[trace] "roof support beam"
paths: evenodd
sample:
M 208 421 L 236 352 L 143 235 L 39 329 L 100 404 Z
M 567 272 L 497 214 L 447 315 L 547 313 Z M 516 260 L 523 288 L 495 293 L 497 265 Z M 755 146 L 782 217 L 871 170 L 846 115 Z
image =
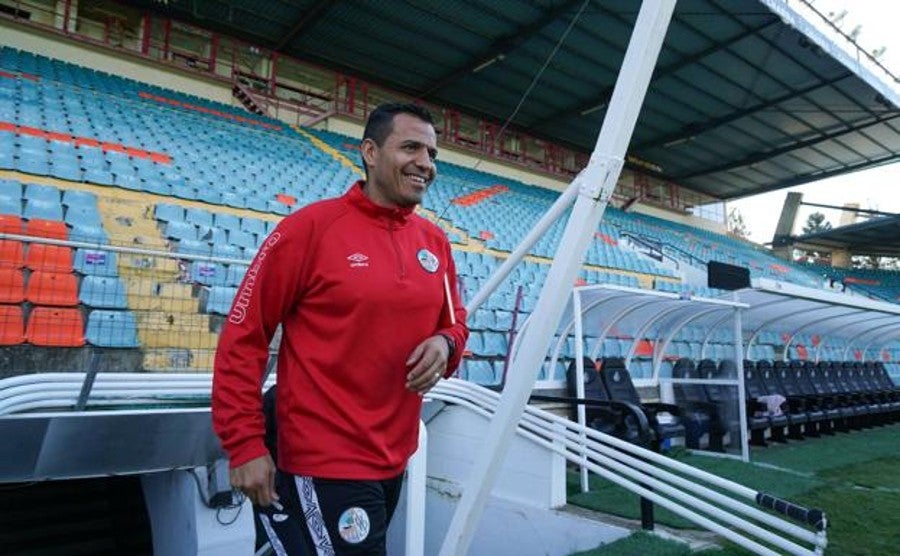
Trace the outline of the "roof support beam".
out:
M 303 13 L 295 22 L 290 29 L 279 41 L 275 50 L 281 51 L 299 35 L 306 30 L 310 28 L 335 4 L 337 0 L 321 0 Z
M 756 113 L 771 109 L 781 103 L 831 85 L 844 79 L 852 77 L 851 72 L 845 72 L 835 77 L 824 81 L 818 82 L 802 89 L 794 90 L 775 98 L 722 116 L 708 121 L 702 125 L 689 124 L 677 132 L 653 140 L 638 144 L 633 147 L 634 152 L 659 147 L 672 143 L 682 142 L 698 135 Z
M 767 160 L 800 149 L 814 146 L 880 124 L 899 118 L 900 113 L 892 113 L 887 117 L 881 117 L 831 133 L 826 133 L 808 140 L 795 142 L 786 146 L 762 152 L 700 172 L 696 172 L 674 176 L 675 181 L 685 181 L 700 176 L 705 176 L 736 169 Z M 816 174 L 816 179 L 820 179 L 820 175 Z
M 474 56 L 465 64 L 439 78 L 428 86 L 420 95 L 423 98 L 427 98 L 475 71 L 486 67 L 512 51 L 545 27 L 555 21 L 564 14 L 579 5 L 582 0 L 571 0 L 542 14 L 539 18 L 529 24 L 495 40 L 487 51 Z
M 651 84 L 666 76 L 671 74 L 717 52 L 725 49 L 776 24 L 779 20 L 773 17 L 770 21 L 757 27 L 748 29 L 725 42 L 711 46 L 693 55 L 668 66 L 659 69 L 654 75 Z M 534 127 L 541 127 L 552 122 L 569 117 L 592 112 L 599 109 L 608 103 L 612 92 L 612 87 L 608 87 L 596 96 L 575 106 L 561 110 L 531 125 Z

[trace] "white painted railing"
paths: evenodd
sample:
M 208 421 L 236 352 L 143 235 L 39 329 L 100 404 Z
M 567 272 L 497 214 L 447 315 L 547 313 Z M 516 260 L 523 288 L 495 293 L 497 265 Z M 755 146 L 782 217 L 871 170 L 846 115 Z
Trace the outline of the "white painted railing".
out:
M 766 555 L 788 554 L 799 555 L 821 555 L 827 543 L 825 516 L 818 510 L 809 510 L 631 444 L 529 405 L 519 420 L 517 433 L 579 465 L 586 465 L 590 471 L 664 508 L 757 554 Z M 439 383 L 426 397 L 465 407 L 488 418 L 493 417 L 499 398 L 497 393 L 468 382 L 452 379 Z M 770 508 L 804 523 L 811 528 L 803 527 L 774 514 L 761 510 L 758 506 Z

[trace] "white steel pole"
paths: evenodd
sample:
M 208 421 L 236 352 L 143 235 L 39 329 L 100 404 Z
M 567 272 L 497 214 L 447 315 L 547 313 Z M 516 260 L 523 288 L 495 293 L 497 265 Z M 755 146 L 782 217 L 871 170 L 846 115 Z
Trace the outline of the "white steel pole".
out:
M 468 314 L 473 314 L 499 286 L 512 270 L 524 257 L 533 246 L 564 213 L 572 203 L 577 195 L 583 172 L 579 174 L 539 220 L 532 229 L 509 256 L 504 261 L 499 268 L 495 271 L 467 305 L 466 309 Z
M 675 0 L 645 0 L 638 15 L 602 128 L 589 163 L 582 173 L 583 183 L 555 258 L 531 319 L 532 323 L 519 340 L 521 346 L 511 362 L 509 379 L 503 392 L 497 412 L 484 439 L 484 448 L 478 452 L 440 552 L 440 556 L 461 556 L 467 553 L 487 501 L 546 353 L 590 241 L 598 225 L 621 172 L 625 154 L 675 6 Z
M 424 556 L 426 490 L 427 474 L 427 430 L 425 424 L 420 421 L 419 426 L 419 434 L 418 449 L 409 462 L 407 469 L 406 504 L 405 556 Z

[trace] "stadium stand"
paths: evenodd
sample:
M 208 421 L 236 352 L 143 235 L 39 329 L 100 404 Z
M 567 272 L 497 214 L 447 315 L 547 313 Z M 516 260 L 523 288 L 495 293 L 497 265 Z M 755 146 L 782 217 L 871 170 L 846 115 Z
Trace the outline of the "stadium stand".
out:
M 13 157 L 0 160 L 0 166 L 19 172 L 20 178 L 0 180 L 0 228 L 7 233 L 84 242 L 92 246 L 71 247 L 0 239 L 4 267 L 4 303 L 22 303 L 27 321 L 31 306 L 78 306 L 88 331 L 83 331 L 91 345 L 143 348 L 147 364 L 167 359 L 158 350 L 188 350 L 159 368 L 172 369 L 183 363 L 193 370 L 210 358 L 217 332 L 253 255 L 280 217 L 316 199 L 342 193 L 349 182 L 360 176 L 356 139 L 330 131 L 294 128 L 261 116 L 247 117 L 237 109 L 6 47 L 0 48 L 0 68 L 36 75 L 38 79 L 0 79 L 0 101 L 14 117 L 0 132 L 0 139 L 11 146 Z M 815 287 L 824 286 L 820 270 L 782 261 L 754 244 L 706 230 L 610 207 L 591 245 L 577 284 L 608 283 L 694 296 L 717 297 L 724 292 L 705 286 L 705 264 L 715 260 L 745 266 L 754 275 Z M 464 297 L 471 297 L 554 201 L 558 193 L 513 179 L 439 161 L 439 174 L 421 212 L 444 227 L 452 239 Z M 534 246 L 530 256 L 472 318 L 473 332 L 461 377 L 488 386 L 501 386 L 513 322 L 522 323 L 534 307 L 562 233 L 563 218 Z M 670 345 L 662 364 L 668 373 L 679 358 L 720 362 L 729 358 L 729 340 L 686 328 Z M 784 340 L 773 330 L 759 337 L 748 353 L 752 360 L 772 360 L 785 352 Z M 628 371 L 637 379 L 651 375 L 653 345 L 650 338 L 639 347 Z M 556 369 L 543 368 L 540 380 L 560 382 L 575 354 L 571 337 L 565 343 Z M 601 357 L 624 357 L 633 337 L 620 332 L 605 339 Z M 109 250 L 105 244 L 171 252 L 171 258 Z M 793 342 L 785 357 L 806 359 L 811 340 Z M 29 181 L 26 174 L 69 181 L 71 188 Z M 196 331 L 196 342 L 175 338 L 174 331 Z M 877 280 L 896 289 L 895 277 L 886 273 Z M 896 353 L 889 353 L 888 368 L 896 373 Z M 833 342 L 821 356 L 832 357 L 839 350 Z M 871 277 L 856 277 L 857 285 L 873 286 Z M 213 167 L 202 162 L 213 158 L 224 162 Z M 121 337 L 107 331 L 122 325 Z M 10 322 L 13 338 L 18 325 L 14 317 Z

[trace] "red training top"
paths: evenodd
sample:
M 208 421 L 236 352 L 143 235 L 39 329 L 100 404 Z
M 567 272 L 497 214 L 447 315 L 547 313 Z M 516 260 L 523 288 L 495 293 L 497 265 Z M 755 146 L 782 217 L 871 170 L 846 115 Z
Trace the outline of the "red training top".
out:
M 399 475 L 416 448 L 421 397 L 405 388 L 408 356 L 420 342 L 440 332 L 453 337 L 457 348 L 447 367 L 447 377 L 458 367 L 467 337 L 466 314 L 458 295 L 455 269 L 447 236 L 435 225 L 408 210 L 375 206 L 365 195 L 359 181 L 342 197 L 314 203 L 285 218 L 260 248 L 239 289 L 217 347 L 212 398 L 213 425 L 234 468 L 266 453 L 260 389 L 270 341 L 279 323 L 284 326 L 278 361 L 277 417 L 279 469 L 292 474 L 328 478 L 379 480 Z M 449 281 L 456 324 L 451 326 L 443 276 Z

